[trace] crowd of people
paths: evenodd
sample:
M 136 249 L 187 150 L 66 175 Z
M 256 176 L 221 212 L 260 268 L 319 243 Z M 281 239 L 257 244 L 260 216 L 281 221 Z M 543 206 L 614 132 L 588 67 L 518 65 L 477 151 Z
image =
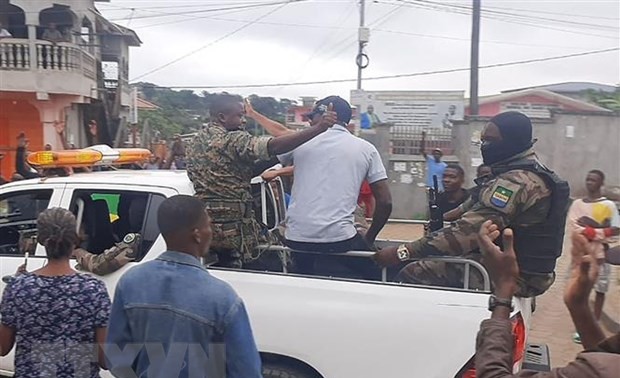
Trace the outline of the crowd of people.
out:
M 67 167 L 60 169 L 40 169 L 32 166 L 28 163 L 27 158 L 30 152 L 30 141 L 25 133 L 21 132 L 17 137 L 17 146 L 15 154 L 15 168 L 14 172 L 8 179 L 0 175 L 0 185 L 5 184 L 9 182 L 27 179 L 54 176 L 64 176 L 79 172 L 88 172 L 91 170 L 85 167 L 75 168 Z M 179 135 L 175 135 L 168 152 L 164 159 L 154 154 L 145 162 L 138 166 L 132 166 L 132 169 L 157 170 L 162 169 L 185 169 L 185 144 Z M 68 142 L 65 131 L 65 123 L 60 121 L 54 121 L 54 128 L 57 133 L 57 138 L 63 150 L 73 150 L 77 149 L 76 144 Z M 99 144 L 98 136 L 97 121 L 91 119 L 88 124 L 89 135 L 93 145 Z M 53 150 L 53 146 L 49 143 L 44 146 L 44 151 L 49 151 Z M 0 161 L 4 158 L 4 154 L 0 154 Z
M 475 188 L 464 190 L 464 171 L 459 165 L 443 163 L 441 150 L 425 156 L 429 166 L 428 175 L 441 178 L 440 209 L 453 224 L 413 242 L 377 250 L 375 240 L 391 214 L 392 204 L 387 173 L 376 147 L 349 132 L 352 110 L 346 100 L 334 95 L 318 101 L 308 117 L 311 126 L 296 133 L 254 111 L 249 103 L 243 104 L 234 96 L 223 94 L 213 99 L 210 121 L 178 155 L 172 151 L 174 163 L 185 167 L 197 193 L 193 196 L 174 196 L 163 202 L 158 211 L 158 225 L 168 250 L 155 259 L 132 268 L 120 278 L 112 304 L 101 282 L 71 270 L 69 260 L 79 242 L 75 217 L 64 209 L 48 209 L 38 217 L 38 242 L 45 247 L 49 264 L 35 272 L 20 271 L 4 292 L 1 305 L 0 354 L 5 356 L 16 343 L 16 376 L 32 376 L 41 369 L 53 368 L 63 376 L 75 376 L 75 368 L 88 369 L 88 376 L 97 376 L 99 368 L 107 368 L 117 377 L 146 375 L 192 377 L 199 371 L 224 368 L 228 377 L 261 377 L 261 364 L 243 302 L 229 285 L 209 275 L 200 258 L 215 258 L 221 267 L 249 269 L 265 267 L 268 255 L 256 249 L 261 242 L 278 240 L 255 218 L 250 181 L 267 167 L 279 162 L 287 167 L 282 171 L 294 176 L 282 243 L 297 253 L 290 256 L 293 273 L 321 274 L 320 259 L 355 250 L 374 252 L 372 259 L 346 263 L 348 269 L 366 279 L 374 279 L 379 266 L 399 268 L 395 281 L 463 288 L 463 267 L 436 261 L 412 261 L 427 256 L 460 256 L 483 262 L 492 280 L 491 318 L 482 322 L 476 345 L 477 377 L 616 377 L 620 360 L 620 333 L 606 340 L 597 322 L 605 290 L 605 261 L 615 261 L 618 251 L 608 246 L 620 232 L 617 211 L 601 195 L 604 173 L 592 170 L 587 178 L 588 197 L 574 202 L 569 212 L 569 185 L 539 162 L 533 150 L 532 122 L 519 112 L 504 112 L 491 119 L 482 132 L 483 166 L 479 167 Z M 512 350 L 514 343 L 510 319 L 513 297 L 534 297 L 546 292 L 555 280 L 556 259 L 562 254 L 566 221 L 572 238 L 571 276 L 563 298 L 575 323 L 578 338 L 586 350 L 569 366 L 548 372 L 513 372 Z M 363 229 L 356 227 L 355 215 L 367 182 L 374 200 L 371 226 Z M 52 345 L 59 341 L 76 346 L 75 358 L 92 353 L 83 367 L 53 355 L 58 348 L 33 348 L 37 345 Z M 168 364 L 166 358 L 156 358 L 141 347 L 150 342 L 184 356 L 180 365 Z M 253 118 L 273 136 L 255 137 L 243 129 L 246 116 Z M 597 300 L 594 311 L 589 308 L 588 297 L 596 284 Z M 481 289 L 480 277 L 470 274 L 469 288 Z M 47 328 L 44 334 L 31 331 L 35 321 Z M 52 305 L 64 310 L 61 314 L 50 310 Z M 57 364 L 36 365 L 42 359 Z M 226 346 L 218 351 L 209 350 L 214 345 Z M 89 350 L 78 349 L 89 343 Z M 281 172 L 263 177 L 274 178 Z

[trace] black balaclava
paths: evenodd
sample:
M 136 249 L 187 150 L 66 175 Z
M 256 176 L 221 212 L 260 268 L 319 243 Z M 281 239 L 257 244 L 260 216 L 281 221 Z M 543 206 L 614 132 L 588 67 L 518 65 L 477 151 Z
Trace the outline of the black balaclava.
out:
M 481 148 L 484 164 L 488 165 L 492 165 L 528 150 L 533 145 L 532 136 L 532 125 L 530 120 L 525 114 L 514 111 L 509 111 L 498 114 L 489 121 L 497 126 L 502 137 L 502 141 L 496 142 L 483 142 Z

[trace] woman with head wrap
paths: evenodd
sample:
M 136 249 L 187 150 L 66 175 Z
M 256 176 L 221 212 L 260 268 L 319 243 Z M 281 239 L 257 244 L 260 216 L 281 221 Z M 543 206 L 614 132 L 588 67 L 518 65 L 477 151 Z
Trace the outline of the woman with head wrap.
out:
M 78 240 L 75 217 L 67 209 L 53 208 L 42 212 L 37 219 L 37 241 L 46 249 L 47 263 L 44 267 L 32 272 L 25 272 L 24 265 L 19 269 L 23 272 L 8 284 L 4 291 L 0 305 L 1 320 L 0 331 L 0 355 L 6 356 L 16 344 L 15 361 L 15 377 L 33 377 L 54 376 L 59 378 L 80 377 L 99 377 L 99 369 L 104 366 L 102 345 L 105 340 L 111 303 L 105 285 L 94 277 L 74 271 L 70 265 L 70 256 Z

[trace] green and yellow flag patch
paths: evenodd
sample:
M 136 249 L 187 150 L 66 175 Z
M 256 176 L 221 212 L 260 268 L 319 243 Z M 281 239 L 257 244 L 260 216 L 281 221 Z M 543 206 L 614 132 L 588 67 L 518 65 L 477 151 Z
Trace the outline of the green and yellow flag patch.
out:
M 503 208 L 507 205 L 514 193 L 514 192 L 502 186 L 497 186 L 491 197 L 491 204 L 499 208 Z

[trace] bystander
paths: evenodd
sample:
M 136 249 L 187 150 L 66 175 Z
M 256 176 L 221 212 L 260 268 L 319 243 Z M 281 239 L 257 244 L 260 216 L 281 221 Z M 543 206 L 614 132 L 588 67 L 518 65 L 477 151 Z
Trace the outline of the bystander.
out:
M 572 250 L 571 277 L 565 289 L 564 300 L 575 325 L 581 337 L 585 351 L 579 354 L 576 359 L 567 366 L 554 369 L 549 372 L 536 372 L 527 369 L 513 375 L 513 349 L 515 345 L 510 318 L 513 297 L 518 287 L 519 271 L 517 256 L 513 247 L 513 231 L 506 228 L 503 233 L 503 251 L 493 242 L 502 234 L 497 226 L 488 220 L 483 224 L 478 237 L 478 243 L 482 252 L 486 267 L 494 284 L 494 291 L 489 302 L 489 309 L 492 313 L 491 318 L 482 322 L 476 344 L 476 378 L 617 378 L 620 364 L 620 332 L 606 339 L 588 304 L 590 293 L 597 280 L 599 268 L 594 245 L 579 233 L 572 233 Z
M 43 211 L 39 216 L 37 222 L 38 235 L 36 240 L 46 249 L 47 263 L 43 268 L 26 273 L 26 265 L 20 266 L 19 274 L 5 288 L 0 306 L 1 319 L 0 332 L 0 355 L 6 356 L 16 343 L 15 364 L 15 377 L 56 377 L 61 378 L 84 377 L 99 377 L 100 367 L 105 367 L 102 346 L 105 339 L 110 307 L 110 301 L 105 285 L 90 275 L 78 273 L 71 268 L 70 261 L 71 254 L 77 242 L 76 219 L 69 211 L 57 207 Z
M 445 167 L 442 180 L 444 189 L 445 190 L 438 195 L 438 205 L 441 212 L 446 218 L 445 214 L 458 207 L 470 197 L 469 192 L 462 187 L 464 182 L 464 170 L 459 164 L 450 164 Z
M 597 253 L 597 261 L 600 266 L 599 274 L 595 289 L 594 313 L 596 320 L 600 320 L 605 300 L 605 296 L 609 289 L 611 266 L 605 262 L 605 251 L 609 249 L 609 244 L 615 242 L 620 234 L 620 215 L 614 203 L 602 195 L 602 188 L 604 184 L 605 176 L 601 170 L 591 170 L 586 177 L 586 183 L 587 196 L 573 201 L 568 214 L 568 225 L 570 231 L 583 234 L 588 240 L 592 241 Z M 579 333 L 574 333 L 573 342 L 580 343 L 581 339 Z
M 210 219 L 203 201 L 195 197 L 179 195 L 165 200 L 158 209 L 157 221 L 168 250 L 154 260 L 136 266 L 122 276 L 116 288 L 110 323 L 107 354 L 112 374 L 118 377 L 138 376 L 161 377 L 200 377 L 223 376 L 230 378 L 261 378 L 261 364 L 246 311 L 242 300 L 228 284 L 214 277 L 203 267 L 201 259 L 207 255 L 213 234 Z M 167 351 L 167 358 L 157 354 L 153 350 Z
M 431 156 L 427 155 L 426 150 L 426 132 L 422 132 L 422 137 L 421 141 L 420 152 L 426 161 L 426 169 L 427 177 L 426 186 L 429 188 L 433 188 L 434 184 L 434 177 L 436 177 L 438 182 L 438 188 L 440 192 L 444 190 L 442 180 L 444 172 L 448 164 L 442 161 L 443 153 L 439 148 L 434 148 Z

